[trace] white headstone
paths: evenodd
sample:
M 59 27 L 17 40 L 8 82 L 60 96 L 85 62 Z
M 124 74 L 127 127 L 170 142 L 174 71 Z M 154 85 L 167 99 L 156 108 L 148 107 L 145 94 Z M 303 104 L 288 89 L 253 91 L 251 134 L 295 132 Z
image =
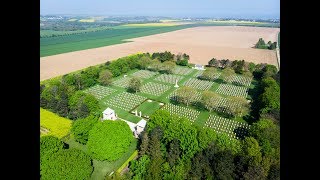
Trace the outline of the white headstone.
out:
M 140 110 L 139 115 L 141 118 L 141 114 L 142 114 Z
M 135 110 L 135 116 L 137 116 L 137 110 Z
M 179 87 L 177 83 L 178 81 L 176 78 L 176 83 L 174 87 L 178 88 Z

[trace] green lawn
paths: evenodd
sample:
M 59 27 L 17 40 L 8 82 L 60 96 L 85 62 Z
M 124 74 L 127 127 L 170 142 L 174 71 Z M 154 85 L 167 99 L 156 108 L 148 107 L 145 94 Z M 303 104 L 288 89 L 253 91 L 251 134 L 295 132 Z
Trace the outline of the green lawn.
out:
M 129 147 L 126 153 L 125 152 L 121 158 L 117 160 L 112 162 L 106 161 L 100 161 L 93 159 L 93 164 L 94 170 L 91 176 L 91 179 L 94 180 L 101 180 L 105 179 L 105 176 L 110 174 L 112 171 L 116 171 L 124 163 L 125 163 L 128 158 L 130 158 L 130 157 L 136 149 L 137 147 L 137 139 L 134 139 L 130 146 Z M 77 142 L 71 137 L 70 139 L 65 142 L 69 145 L 69 148 L 75 148 L 83 151 L 88 154 L 86 145 L 83 145 Z
M 159 102 L 155 101 L 150 102 L 146 101 L 141 104 L 141 105 L 136 108 L 139 114 L 139 111 L 143 112 L 142 113 L 142 115 L 146 115 L 149 116 L 155 112 L 155 111 L 161 107 L 159 104 Z

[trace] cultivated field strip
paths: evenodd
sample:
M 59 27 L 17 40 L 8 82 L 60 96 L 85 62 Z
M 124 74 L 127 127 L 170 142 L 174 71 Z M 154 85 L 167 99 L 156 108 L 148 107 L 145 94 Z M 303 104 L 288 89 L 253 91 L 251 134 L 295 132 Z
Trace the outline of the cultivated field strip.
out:
M 237 138 L 242 138 L 247 135 L 248 135 L 248 130 L 250 129 L 250 125 L 246 124 L 248 123 L 240 122 L 228 119 L 218 116 L 214 115 L 210 115 L 206 122 L 205 121 L 205 126 L 208 127 L 213 128 L 216 132 L 221 133 L 226 133 L 230 138 L 234 138 L 239 139 Z
M 246 98 L 248 94 L 248 88 L 246 87 L 238 86 L 227 84 L 220 84 L 216 92 L 222 94 L 230 96 L 241 97 L 242 97 Z
M 100 100 L 116 91 L 115 89 L 111 89 L 111 88 L 99 85 L 98 85 L 91 87 L 83 91 L 86 93 L 88 93 L 92 95 L 98 99 L 99 100 Z
M 114 107 L 122 109 L 126 111 L 129 111 L 135 107 L 140 104 L 148 98 L 134 94 L 126 92 L 123 92 L 107 100 L 104 103 L 112 107 Z
M 142 86 L 141 88 L 141 92 L 144 93 L 153 95 L 158 96 L 162 95 L 165 92 L 170 89 L 170 86 L 162 84 L 152 82 L 148 82 L 148 83 Z
M 184 117 L 188 119 L 193 123 L 198 117 L 200 113 L 199 111 L 185 107 L 183 107 L 171 104 L 167 104 L 161 109 L 166 110 L 171 114 L 173 114 L 179 116 Z

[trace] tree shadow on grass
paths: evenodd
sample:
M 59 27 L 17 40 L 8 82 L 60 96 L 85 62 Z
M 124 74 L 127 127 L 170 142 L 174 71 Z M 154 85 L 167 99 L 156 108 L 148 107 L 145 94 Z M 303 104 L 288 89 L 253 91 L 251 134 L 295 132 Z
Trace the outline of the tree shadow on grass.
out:
M 227 82 L 226 82 L 222 79 L 218 79 L 220 78 L 216 79 L 212 82 L 214 82 L 220 84 L 227 84 Z
M 249 132 L 246 128 L 240 127 L 235 128 L 233 131 L 236 135 L 236 137 L 237 137 L 242 140 L 246 137 L 249 136 Z

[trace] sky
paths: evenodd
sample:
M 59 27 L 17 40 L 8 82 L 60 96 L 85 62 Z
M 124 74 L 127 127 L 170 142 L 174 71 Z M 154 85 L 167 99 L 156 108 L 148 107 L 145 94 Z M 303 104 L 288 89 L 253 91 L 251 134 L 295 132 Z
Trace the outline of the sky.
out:
M 226 17 L 249 18 L 280 18 L 280 0 L 40 0 L 40 14 L 43 15 L 50 14 L 99 15 L 115 15 L 150 16 L 184 17 Z

